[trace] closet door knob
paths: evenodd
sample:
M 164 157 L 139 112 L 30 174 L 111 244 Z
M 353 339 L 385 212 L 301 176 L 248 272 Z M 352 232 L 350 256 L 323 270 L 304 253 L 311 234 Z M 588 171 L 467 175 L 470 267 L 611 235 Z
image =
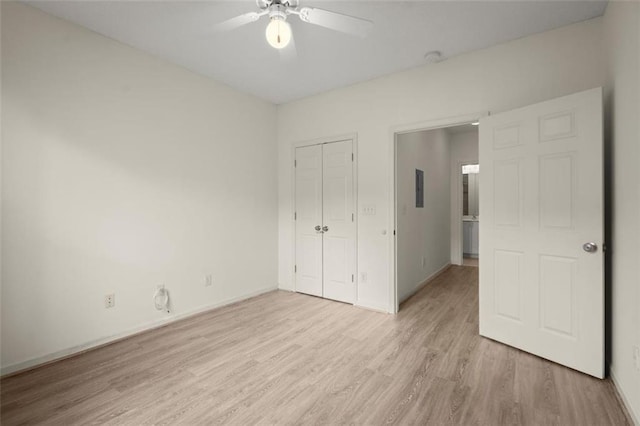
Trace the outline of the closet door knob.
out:
M 323 232 L 327 232 L 329 230 L 328 226 L 323 226 L 322 229 Z
M 322 228 L 321 227 L 320 225 L 316 225 L 314 229 L 318 232 L 320 232 Z

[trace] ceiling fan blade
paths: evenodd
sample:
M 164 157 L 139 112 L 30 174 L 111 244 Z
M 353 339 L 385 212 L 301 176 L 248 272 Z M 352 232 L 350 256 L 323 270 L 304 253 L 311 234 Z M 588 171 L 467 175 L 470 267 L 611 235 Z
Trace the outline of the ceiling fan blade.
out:
M 300 9 L 299 14 L 301 20 L 305 22 L 317 25 L 337 31 L 352 34 L 363 38 L 367 36 L 373 25 L 373 22 L 368 20 L 338 13 L 316 8 L 309 8 L 305 7 Z
M 251 13 L 246 13 L 227 20 L 219 23 L 213 26 L 213 30 L 217 32 L 221 32 L 228 31 L 232 30 L 244 25 L 257 21 L 257 20 L 266 13 L 250 12 Z

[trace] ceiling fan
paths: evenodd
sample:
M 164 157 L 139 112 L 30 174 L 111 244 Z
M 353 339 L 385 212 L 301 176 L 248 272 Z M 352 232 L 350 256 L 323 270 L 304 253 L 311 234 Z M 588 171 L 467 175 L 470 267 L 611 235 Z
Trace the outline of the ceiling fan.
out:
M 260 11 L 246 13 L 222 22 L 213 27 L 218 31 L 228 31 L 259 20 L 263 16 L 268 16 L 270 21 L 266 28 L 266 39 L 271 46 L 277 49 L 281 49 L 287 46 L 292 38 L 292 31 L 287 19 L 290 15 L 296 15 L 301 21 L 365 38 L 374 23 L 368 20 L 321 9 L 308 7 L 299 7 L 299 0 L 255 0 Z

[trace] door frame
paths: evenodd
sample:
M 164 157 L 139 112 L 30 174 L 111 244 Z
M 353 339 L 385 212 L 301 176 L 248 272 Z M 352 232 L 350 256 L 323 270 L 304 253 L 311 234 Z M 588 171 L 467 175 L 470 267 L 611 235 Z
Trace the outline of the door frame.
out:
M 293 292 L 297 292 L 296 285 L 296 278 L 295 265 L 297 264 L 296 253 L 296 226 L 294 217 L 296 206 L 296 184 L 295 180 L 296 176 L 295 164 L 297 148 L 316 145 L 322 145 L 330 143 L 351 140 L 352 144 L 353 160 L 352 176 L 353 182 L 353 205 L 355 233 L 354 256 L 355 263 L 354 268 L 354 305 L 358 304 L 358 213 L 358 179 L 358 135 L 356 132 L 334 136 L 322 137 L 314 139 L 299 141 L 292 144 L 291 149 L 291 159 L 290 163 L 291 177 L 291 195 L 290 222 L 293 230 L 290 243 L 293 264 L 290 270 L 291 275 Z
M 391 231 L 389 241 L 389 252 L 391 255 L 389 261 L 389 291 L 388 298 L 389 302 L 388 313 L 397 314 L 399 310 L 397 280 L 398 282 L 397 269 L 397 237 L 396 232 L 398 223 L 397 202 L 397 143 L 398 135 L 427 130 L 433 130 L 467 124 L 478 121 L 482 118 L 491 114 L 487 111 L 479 112 L 462 115 L 445 117 L 414 123 L 398 125 L 392 126 L 389 131 L 389 142 L 388 146 L 389 152 L 389 194 L 389 228 Z

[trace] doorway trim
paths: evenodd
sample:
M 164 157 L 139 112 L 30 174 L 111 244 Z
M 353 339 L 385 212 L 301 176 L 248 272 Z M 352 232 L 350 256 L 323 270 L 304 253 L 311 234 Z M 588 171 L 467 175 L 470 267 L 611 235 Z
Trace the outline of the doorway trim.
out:
M 462 115 L 445 117 L 414 123 L 406 124 L 392 126 L 389 131 L 389 156 L 390 162 L 389 185 L 389 228 L 391 231 L 389 241 L 389 252 L 391 255 L 389 261 L 389 290 L 388 298 L 389 302 L 388 311 L 390 313 L 397 314 L 399 310 L 397 280 L 397 237 L 396 233 L 397 227 L 397 190 L 396 186 L 397 176 L 397 137 L 402 134 L 428 130 L 433 130 L 467 124 L 478 121 L 482 118 L 491 114 L 487 111 Z
M 297 264 L 296 253 L 296 225 L 294 217 L 296 206 L 296 198 L 295 193 L 296 191 L 295 172 L 296 149 L 301 147 L 326 144 L 348 140 L 352 140 L 353 164 L 352 170 L 353 188 L 353 206 L 355 234 L 354 260 L 355 258 L 354 273 L 355 277 L 354 282 L 354 305 L 358 305 L 358 252 L 358 175 L 358 134 L 356 132 L 332 136 L 322 137 L 314 139 L 299 141 L 292 144 L 290 153 L 291 153 L 290 167 L 291 175 L 291 192 L 290 223 L 292 231 L 290 245 L 292 264 L 290 268 L 292 287 L 292 292 L 297 292 L 296 285 L 296 276 L 295 265 Z

